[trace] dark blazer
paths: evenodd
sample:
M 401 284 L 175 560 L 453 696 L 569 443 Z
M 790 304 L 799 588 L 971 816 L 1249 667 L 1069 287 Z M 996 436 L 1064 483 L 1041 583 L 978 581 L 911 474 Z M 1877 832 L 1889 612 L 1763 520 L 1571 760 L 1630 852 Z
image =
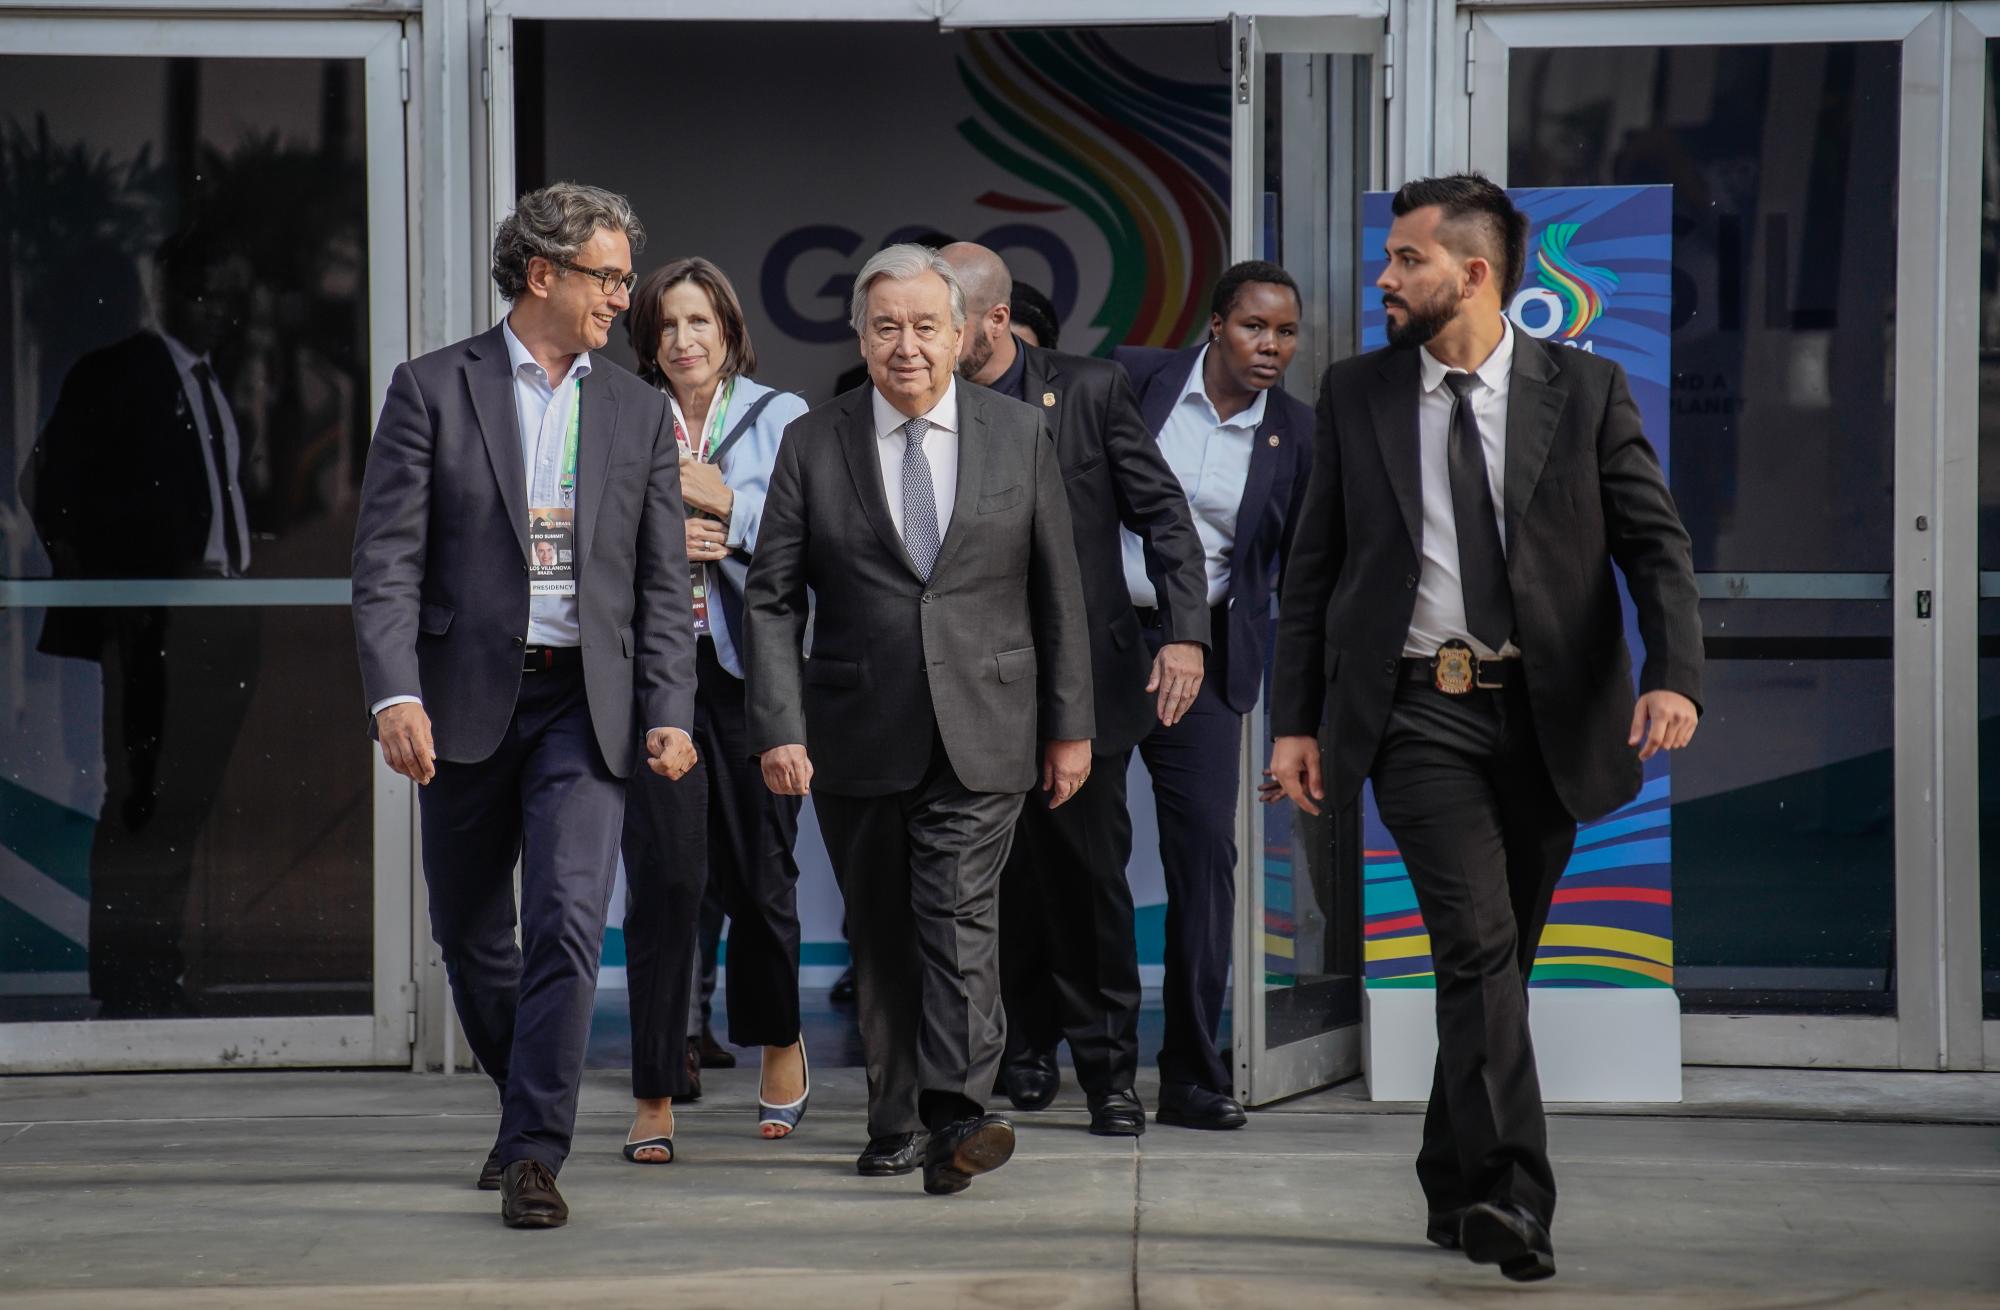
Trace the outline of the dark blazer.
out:
M 1117 754 L 1132 749 L 1155 721 L 1154 698 L 1144 692 L 1151 666 L 1125 580 L 1121 528 L 1133 531 L 1144 543 L 1148 573 L 1161 600 L 1166 640 L 1210 643 L 1203 553 L 1184 492 L 1146 425 L 1125 372 L 1113 362 L 1024 345 L 1023 398 L 1040 411 L 1055 445 L 1067 495 L 1089 623 L 1096 729 L 1094 751 Z
M 919 577 L 894 526 L 883 487 L 872 416 L 872 385 L 843 394 L 790 424 L 779 452 L 746 591 L 748 714 L 752 752 L 804 743 L 814 760 L 814 788 L 838 795 L 885 795 L 915 788 L 930 766 L 934 728 L 962 785 L 974 792 L 1025 792 L 1039 780 L 1037 741 L 1094 736 L 1087 623 L 1072 531 L 1055 449 L 1036 410 L 978 386 L 958 386 L 960 441 L 954 509 L 928 583 Z M 815 600 L 812 658 L 802 656 L 810 591 Z
M 33 457 L 32 514 L 57 579 L 180 578 L 201 576 L 215 507 L 209 490 L 202 438 L 188 396 L 165 342 L 155 333 L 143 332 L 80 358 L 67 374 Z M 48 611 L 39 649 L 46 654 L 98 660 L 113 614 L 108 610 L 59 608 Z
M 1562 802 L 1576 819 L 1588 822 L 1633 798 L 1641 784 L 1641 767 L 1627 741 L 1634 698 L 1614 561 L 1634 598 L 1646 651 L 1641 689 L 1676 691 L 1699 703 L 1703 649 L 1690 545 L 1619 365 L 1590 353 L 1544 345 L 1517 331 L 1509 397 L 1504 485 L 1507 563 L 1527 689 L 1544 758 Z M 1420 363 L 1415 350 L 1386 349 L 1336 363 L 1326 372 L 1318 406 L 1315 467 L 1287 573 L 1272 703 L 1273 735 L 1317 735 L 1324 707 L 1329 724 L 1328 799 L 1339 806 L 1353 797 L 1371 767 L 1395 692 L 1398 664 L 1415 605 L 1422 525 L 1419 425 Z
M 499 746 L 518 700 L 529 605 L 526 481 L 507 349 L 499 327 L 396 368 L 367 459 L 353 558 L 353 608 L 366 705 L 403 693 L 422 696 L 440 758 L 456 762 L 483 761 Z M 630 775 L 647 728 L 693 728 L 694 650 L 677 447 L 664 397 L 601 354 L 584 382 L 578 454 L 576 528 L 582 661 L 592 721 L 606 764 L 619 776 Z
M 1254 433 L 1251 462 L 1238 514 L 1227 597 L 1228 620 L 1221 651 L 1225 683 L 1219 689 L 1225 704 L 1240 714 L 1255 708 L 1261 687 L 1271 615 L 1271 598 L 1296 524 L 1312 461 L 1312 410 L 1278 386 L 1267 393 L 1264 418 Z M 1200 345 L 1177 351 L 1123 346 L 1113 353 L 1132 379 L 1146 424 L 1157 440 L 1202 351 Z

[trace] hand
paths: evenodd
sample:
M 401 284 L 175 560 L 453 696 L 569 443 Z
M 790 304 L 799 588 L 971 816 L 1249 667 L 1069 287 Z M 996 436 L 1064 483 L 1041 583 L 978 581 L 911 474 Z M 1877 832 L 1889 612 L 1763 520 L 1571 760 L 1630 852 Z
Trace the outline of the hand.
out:
M 809 794 L 814 769 L 805 746 L 801 744 L 787 744 L 764 751 L 760 758 L 761 767 L 766 786 L 773 794 L 791 796 L 805 796 Z
M 1077 793 L 1088 778 L 1091 768 L 1090 740 L 1086 739 L 1049 741 L 1045 746 L 1042 789 L 1050 795 L 1049 808 L 1057 808 Z
M 692 517 L 686 520 L 686 551 L 691 564 L 719 561 L 729 554 L 730 550 L 726 543 L 726 526 L 706 517 Z
M 733 508 L 734 493 L 723 480 L 720 470 L 714 465 L 684 457 L 679 465 L 683 500 L 692 509 L 727 520 Z
M 688 733 L 678 727 L 654 728 L 647 734 L 646 747 L 649 758 L 647 762 L 652 771 L 671 780 L 680 780 L 698 763 L 698 754 Z
M 1314 802 L 1324 799 L 1319 746 L 1315 737 L 1303 735 L 1290 735 L 1274 738 L 1268 773 L 1277 783 L 1283 794 L 1304 813 L 1316 816 L 1322 812 Z
M 1157 713 L 1161 724 L 1171 727 L 1180 720 L 1195 699 L 1204 677 L 1205 649 L 1197 642 L 1182 641 L 1163 644 L 1156 657 L 1146 689 L 1149 694 L 1157 693 Z
M 1687 745 L 1695 732 L 1699 715 L 1689 698 L 1672 691 L 1658 690 L 1644 694 L 1637 702 L 1627 744 L 1639 748 L 1639 759 L 1643 762 L 1662 750 L 1675 750 Z
M 429 718 L 421 703 L 404 702 L 386 707 L 376 717 L 377 733 L 385 762 L 397 773 L 409 778 L 421 785 L 426 784 L 434 778 L 436 757 Z

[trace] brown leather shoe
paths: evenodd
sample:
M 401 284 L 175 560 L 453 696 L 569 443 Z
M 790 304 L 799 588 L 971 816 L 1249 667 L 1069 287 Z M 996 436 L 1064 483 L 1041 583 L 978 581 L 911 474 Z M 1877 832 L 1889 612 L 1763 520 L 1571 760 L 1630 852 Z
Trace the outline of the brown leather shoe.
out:
M 502 1167 L 498 1145 L 491 1149 L 478 1174 L 476 1185 L 478 1190 L 489 1191 L 497 1191 L 501 1189 Z
M 685 1093 L 676 1095 L 674 1099 L 686 1103 L 700 1100 L 702 1095 L 702 1063 L 699 1038 L 689 1037 L 686 1042 L 684 1061 L 684 1068 L 688 1089 Z
M 699 1062 L 702 1069 L 730 1069 L 737 1067 L 737 1059 L 734 1053 L 720 1043 L 709 1025 L 704 1023 L 699 1039 Z
M 535 1160 L 519 1160 L 506 1165 L 502 1173 L 502 1218 L 506 1226 L 516 1228 L 556 1228 L 567 1224 L 568 1207 L 557 1189 L 554 1176 L 546 1166 Z

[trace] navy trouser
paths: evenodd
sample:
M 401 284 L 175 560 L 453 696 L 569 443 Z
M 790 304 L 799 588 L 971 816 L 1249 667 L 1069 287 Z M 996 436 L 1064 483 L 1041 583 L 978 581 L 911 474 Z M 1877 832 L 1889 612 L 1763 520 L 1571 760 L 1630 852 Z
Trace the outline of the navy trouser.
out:
M 1166 1025 L 1159 1063 L 1162 1086 L 1195 1086 L 1228 1094 L 1234 1080 L 1217 1047 L 1230 966 L 1237 854 L 1235 837 L 1243 718 L 1223 701 L 1218 689 L 1227 684 L 1225 660 L 1212 656 L 1195 702 L 1175 726 L 1155 725 L 1137 748 L 1152 777 L 1167 898 L 1163 998 Z M 1141 629 L 1155 656 L 1165 636 L 1158 628 Z M 1127 828 L 1122 856 L 1129 860 L 1131 831 Z M 1122 754 L 1114 766 L 1123 771 L 1130 756 Z
M 580 666 L 525 673 L 513 720 L 495 753 L 478 763 L 438 762 L 435 779 L 420 790 L 422 846 L 433 934 L 441 950 L 459 1018 L 471 1049 L 501 1091 L 502 1111 L 497 1147 L 503 1164 L 532 1159 L 557 1172 L 569 1152 L 625 800 L 625 785 L 606 765 L 594 735 Z M 518 946 L 512 873 L 517 857 L 522 862 Z

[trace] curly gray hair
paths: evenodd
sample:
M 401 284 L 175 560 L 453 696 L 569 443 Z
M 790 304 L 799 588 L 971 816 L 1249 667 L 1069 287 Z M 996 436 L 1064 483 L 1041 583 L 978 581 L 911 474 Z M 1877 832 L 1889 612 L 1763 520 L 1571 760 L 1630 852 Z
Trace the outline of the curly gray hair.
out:
M 537 255 L 553 262 L 572 262 L 599 227 L 626 234 L 635 257 L 645 246 L 645 232 L 626 197 L 604 189 L 571 182 L 557 182 L 521 196 L 514 210 L 496 228 L 491 274 L 503 298 L 512 302 L 526 291 L 529 261 Z
M 939 252 L 927 246 L 914 243 L 901 243 L 885 247 L 866 262 L 856 277 L 851 305 L 851 323 L 858 337 L 864 334 L 868 292 L 873 283 L 885 277 L 899 282 L 915 279 L 927 271 L 936 273 L 948 287 L 953 327 L 963 328 L 967 315 L 965 294 L 957 272 Z

